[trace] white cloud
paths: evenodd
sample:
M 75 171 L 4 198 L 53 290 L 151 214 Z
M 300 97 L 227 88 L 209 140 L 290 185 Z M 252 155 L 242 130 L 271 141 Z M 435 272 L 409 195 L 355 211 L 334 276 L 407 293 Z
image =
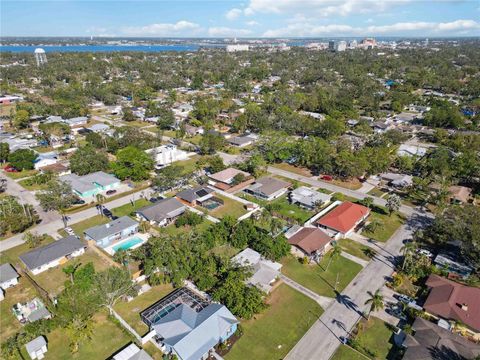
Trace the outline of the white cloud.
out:
M 225 14 L 225 17 L 229 20 L 234 20 L 238 18 L 242 13 L 242 10 L 237 8 L 234 8 L 230 10 Z
M 212 37 L 230 37 L 243 36 L 247 36 L 252 34 L 252 31 L 247 29 L 240 29 L 225 27 L 210 27 L 208 30 L 208 35 Z
M 298 37 L 328 36 L 355 35 L 359 36 L 364 35 L 403 35 L 408 34 L 410 35 L 415 33 L 419 35 L 470 35 L 478 34 L 480 27 L 480 23 L 473 20 L 459 20 L 444 23 L 426 22 L 404 22 L 379 26 L 373 25 L 365 27 L 353 27 L 349 25 L 335 24 L 323 25 L 319 25 L 308 22 L 294 22 L 283 28 L 267 30 L 262 36 L 269 37 L 283 37 L 285 36 Z
M 194 34 L 198 34 L 202 28 L 198 24 L 184 20 L 182 20 L 175 23 L 159 23 L 136 27 L 135 26 L 122 28 L 122 33 L 129 36 L 190 36 Z
M 245 24 L 248 26 L 256 26 L 260 24 L 256 21 L 252 21 L 254 20 L 250 21 L 247 21 Z

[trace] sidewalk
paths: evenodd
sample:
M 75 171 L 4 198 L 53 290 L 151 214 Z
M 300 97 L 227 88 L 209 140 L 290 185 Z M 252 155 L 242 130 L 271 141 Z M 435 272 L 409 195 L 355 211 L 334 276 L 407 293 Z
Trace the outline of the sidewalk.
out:
M 324 310 L 330 306 L 334 301 L 334 299 L 332 298 L 319 295 L 312 291 L 306 288 L 293 280 L 282 274 L 281 273 L 280 277 L 284 282 L 286 284 L 289 286 L 305 295 L 318 303 Z

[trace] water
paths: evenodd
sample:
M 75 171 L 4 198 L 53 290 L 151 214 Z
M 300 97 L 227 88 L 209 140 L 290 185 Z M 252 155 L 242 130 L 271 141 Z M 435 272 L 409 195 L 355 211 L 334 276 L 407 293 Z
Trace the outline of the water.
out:
M 115 252 L 119 250 L 127 250 L 133 247 L 138 244 L 142 243 L 143 241 L 144 240 L 138 237 L 133 237 L 128 240 L 114 246 L 113 249 Z
M 8 45 L 0 46 L 0 52 L 29 53 L 33 53 L 36 48 L 40 48 L 44 49 L 46 53 L 63 52 L 126 52 L 130 51 L 139 52 L 163 52 L 167 51 L 184 52 L 196 52 L 201 47 L 207 48 L 224 47 L 220 45 L 208 45 L 186 44 L 178 44 L 174 45 L 82 45 L 60 46 L 56 45 L 36 46 L 18 45 L 20 46 Z

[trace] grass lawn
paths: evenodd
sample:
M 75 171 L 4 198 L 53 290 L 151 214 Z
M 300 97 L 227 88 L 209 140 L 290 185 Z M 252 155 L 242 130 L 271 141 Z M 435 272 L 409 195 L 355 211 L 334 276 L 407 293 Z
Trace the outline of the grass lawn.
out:
M 328 182 L 338 186 L 346 188 L 352 190 L 356 190 L 360 188 L 361 188 L 362 184 L 361 183 L 358 179 L 354 178 L 353 179 L 345 181 L 338 179 L 334 179 Z
M 213 224 L 212 222 L 206 219 L 204 219 L 204 221 L 200 224 L 195 227 L 188 226 L 188 225 L 180 227 L 177 228 L 174 223 L 170 224 L 165 227 L 157 228 L 155 229 L 161 233 L 168 235 L 173 236 L 181 234 L 188 233 L 191 231 L 195 231 L 199 233 L 200 233 L 207 229 L 209 226 Z
M 282 261 L 283 266 L 282 271 L 285 275 L 320 295 L 331 297 L 335 297 L 334 286 L 338 275 L 338 280 L 337 291 L 341 292 L 361 270 L 362 266 L 352 261 L 347 259 L 342 256 L 332 261 L 326 272 L 325 270 L 329 261 L 328 253 L 321 261 L 319 265 L 301 264 L 298 259 L 292 256 L 285 257 Z
M 299 167 L 285 163 L 277 163 L 279 164 L 275 164 L 271 165 L 271 166 L 282 170 L 291 172 L 302 176 L 311 177 L 312 173 L 306 168 Z
M 65 281 L 69 281 L 69 277 L 62 271 L 64 267 L 74 264 L 79 264 L 84 265 L 92 261 L 96 271 L 102 271 L 108 268 L 110 266 L 99 255 L 92 250 L 87 248 L 85 254 L 69 261 L 64 264 L 54 268 L 49 269 L 39 274 L 34 276 L 34 279 L 38 284 L 52 295 L 58 295 L 64 288 Z
M 241 216 L 247 213 L 247 212 L 243 204 L 239 202 L 224 196 L 217 194 L 214 196 L 224 201 L 224 204 L 209 212 L 209 215 L 220 219 L 227 215 L 229 215 L 237 219 Z
M 338 242 L 339 246 L 345 251 L 350 254 L 355 256 L 361 259 L 368 260 L 372 259 L 367 255 L 369 251 L 374 251 L 374 250 L 367 246 L 361 244 L 353 240 L 349 239 L 340 239 Z
M 27 185 L 29 179 L 23 179 L 25 180 L 21 180 L 17 183 L 19 184 L 24 188 L 30 191 L 32 191 L 43 190 L 47 188 L 47 184 L 34 184 L 30 185 L 30 184 Z
M 240 250 L 234 247 L 229 244 L 225 244 L 217 247 L 214 247 L 211 251 L 212 254 L 217 255 L 221 257 L 224 256 L 228 258 L 230 258 L 236 255 L 239 251 Z
M 16 180 L 19 179 L 32 176 L 37 174 L 39 172 L 36 170 L 23 170 L 19 172 L 4 172 L 6 175 L 12 179 Z
M 358 333 L 356 337 L 361 346 L 375 353 L 375 359 L 387 359 L 391 360 L 400 358 L 393 342 L 393 332 L 385 322 L 375 317 L 370 317 L 370 321 L 362 320 L 357 326 Z
M 389 216 L 387 211 L 382 208 L 378 207 L 374 207 L 367 221 L 372 221 L 374 218 L 380 221 L 382 225 L 377 228 L 374 232 L 362 231 L 362 234 L 373 239 L 378 241 L 383 242 L 387 241 L 400 226 L 405 222 L 405 218 L 400 213 L 395 213 Z
M 382 197 L 384 194 L 388 193 L 387 192 L 380 189 L 380 188 L 375 187 L 366 194 L 378 197 Z
M 345 345 L 341 345 L 335 353 L 331 360 L 362 360 L 371 359 L 359 353 L 350 347 Z
M 163 355 L 163 353 L 154 345 L 150 342 L 150 341 L 143 345 L 143 349 L 155 360 L 164 360 Z
M 134 206 L 133 206 L 129 203 L 126 204 L 116 208 L 112 209 L 111 210 L 114 215 L 119 217 L 129 215 L 134 211 L 135 211 L 143 207 L 150 205 L 152 205 L 152 203 L 146 199 L 142 198 L 134 201 Z
M 178 161 L 174 163 L 175 165 L 183 167 L 182 171 L 182 175 L 187 175 L 193 173 L 196 169 L 196 165 L 197 161 L 202 157 L 199 155 L 195 155 L 186 160 L 180 161 Z
M 93 315 L 94 326 L 92 339 L 81 343 L 77 354 L 72 354 L 69 349 L 69 340 L 64 329 L 60 328 L 56 329 L 46 336 L 48 343 L 48 351 L 45 355 L 45 360 L 72 359 L 82 360 L 99 359 L 106 359 L 128 344 L 134 339 L 124 331 L 119 326 L 109 319 L 106 313 L 102 312 Z M 25 347 L 22 347 L 22 353 L 25 353 Z M 24 358 L 27 359 L 28 355 L 24 354 Z
M 136 127 L 140 128 L 145 127 L 153 124 L 146 121 L 140 121 L 136 120 L 136 121 L 123 122 L 127 125 L 126 126 Z
M 276 178 L 280 180 L 285 181 L 293 185 L 291 186 L 294 187 L 298 187 L 300 186 L 311 187 L 313 186 L 309 184 L 301 181 L 300 180 L 290 179 L 290 178 L 279 175 L 269 174 L 272 177 Z
M 16 286 L 10 288 L 5 291 L 5 299 L 0 302 L 0 343 L 2 343 L 8 338 L 18 332 L 23 327 L 13 314 L 12 309 L 13 305 L 19 302 L 25 302 L 31 300 L 35 297 L 38 296 L 35 290 L 29 281 L 24 277 L 20 277 L 19 282 Z
M 260 314 L 255 316 L 253 319 L 242 322 L 244 333 L 242 337 L 234 344 L 232 349 L 225 357 L 226 360 L 254 359 L 271 360 L 283 359 L 286 355 L 323 312 L 322 308 L 314 301 L 286 285 L 282 284 L 270 294 L 267 300 L 269 307 Z
M 143 322 L 140 317 L 140 312 L 144 310 L 162 298 L 173 290 L 173 287 L 169 284 L 156 286 L 147 292 L 135 298 L 130 302 L 118 302 L 114 308 L 117 313 L 142 336 L 147 333 L 149 329 Z

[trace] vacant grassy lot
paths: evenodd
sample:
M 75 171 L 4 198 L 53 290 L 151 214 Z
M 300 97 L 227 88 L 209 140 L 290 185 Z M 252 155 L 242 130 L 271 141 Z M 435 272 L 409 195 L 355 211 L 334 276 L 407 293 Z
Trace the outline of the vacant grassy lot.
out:
M 328 181 L 334 185 L 335 185 L 349 189 L 354 190 L 360 189 L 362 185 L 361 183 L 358 179 L 354 178 L 353 179 L 347 180 L 334 179 L 330 181 Z
M 284 284 L 282 284 L 270 294 L 267 301 L 270 307 L 252 319 L 242 322 L 244 333 L 231 350 L 225 357 L 226 360 L 261 359 L 264 360 L 275 360 L 284 358 L 290 350 L 323 312 L 320 306 L 314 301 Z
M 364 356 L 348 346 L 344 345 L 341 345 L 335 353 L 331 360 L 362 360 L 371 359 L 368 357 Z
M 34 279 L 38 284 L 52 295 L 58 295 L 64 288 L 65 281 L 69 281 L 69 277 L 62 271 L 66 266 L 78 264 L 84 265 L 92 261 L 96 271 L 103 271 L 110 265 L 91 249 L 87 248 L 85 254 L 69 261 L 64 264 L 54 268 L 49 269 L 39 274 L 34 276 Z
M 148 327 L 143 322 L 140 317 L 140 312 L 144 310 L 162 298 L 173 290 L 173 288 L 170 284 L 166 284 L 153 287 L 147 292 L 135 298 L 130 302 L 118 302 L 114 308 L 117 313 L 142 336 L 148 332 Z
M 143 207 L 150 205 L 152 205 L 152 203 L 146 199 L 142 198 L 135 201 L 133 207 L 130 202 L 126 204 L 116 208 L 112 209 L 111 210 L 114 215 L 119 217 L 129 215 L 133 212 Z
M 387 241 L 400 226 L 405 222 L 405 218 L 400 213 L 395 213 L 390 216 L 386 210 L 380 207 L 374 207 L 367 221 L 372 221 L 376 219 L 382 224 L 373 232 L 369 232 L 365 230 L 361 233 L 364 235 L 378 241 L 383 242 Z
M 18 182 L 22 187 L 30 191 L 34 191 L 47 189 L 48 185 L 46 184 L 29 184 L 29 179 L 23 179 Z
M 15 180 L 20 179 L 27 177 L 29 177 L 37 174 L 39 172 L 36 170 L 23 170 L 19 172 L 4 172 L 4 174 L 11 178 Z
M 212 222 L 206 219 L 204 219 L 204 221 L 200 224 L 194 227 L 188 226 L 190 225 L 182 226 L 177 228 L 174 223 L 171 224 L 165 227 L 158 228 L 154 228 L 161 233 L 168 235 L 173 236 L 181 234 L 187 234 L 191 232 L 191 231 L 195 231 L 199 233 L 203 232 L 206 229 L 211 225 L 213 224 Z
M 358 332 L 356 339 L 362 347 L 367 349 L 375 354 L 374 359 L 384 359 L 393 360 L 399 358 L 399 354 L 393 342 L 393 332 L 388 326 L 388 324 L 379 319 L 371 316 L 369 321 L 362 320 L 357 326 Z
M 227 215 L 231 216 L 236 219 L 243 215 L 247 212 L 243 204 L 239 202 L 224 196 L 217 194 L 214 196 L 224 201 L 224 204 L 209 212 L 209 215 L 220 219 Z
M 309 169 L 295 166 L 287 163 L 277 163 L 279 164 L 274 164 L 271 166 L 282 170 L 287 171 L 303 176 L 307 177 L 311 177 L 313 175 L 312 174 Z
M 29 281 L 24 277 L 19 278 L 19 284 L 6 290 L 5 293 L 5 299 L 0 302 L 0 343 L 2 343 L 8 338 L 18 332 L 22 326 L 13 314 L 12 309 L 13 305 L 19 302 L 25 302 L 33 299 L 37 294 L 35 290 Z
M 175 162 L 175 165 L 183 167 L 182 171 L 182 175 L 187 175 L 193 173 L 197 168 L 196 162 L 202 157 L 199 155 L 195 155 L 186 160 Z
M 387 193 L 389 193 L 381 189 L 376 187 L 374 188 L 368 192 L 368 195 L 376 196 L 377 197 L 381 197 Z
M 69 349 L 69 340 L 63 328 L 59 328 L 46 335 L 48 343 L 48 351 L 45 355 L 45 360 L 71 359 L 80 360 L 103 359 L 109 358 L 119 350 L 134 340 L 134 339 L 109 319 L 106 313 L 101 312 L 93 315 L 94 326 L 92 339 L 83 342 L 80 345 L 78 353 L 72 354 Z M 29 358 L 25 352 L 25 348 L 21 347 L 25 359 Z
M 371 259 L 368 255 L 373 254 L 374 250 L 367 246 L 361 244 L 357 242 L 350 239 L 341 239 L 337 242 L 343 250 L 350 254 L 362 259 L 367 260 L 367 261 Z
M 333 260 L 326 271 L 329 260 L 329 253 L 321 261 L 319 265 L 306 264 L 301 264 L 298 259 L 292 256 L 285 257 L 282 261 L 283 266 L 282 271 L 285 275 L 320 295 L 332 297 L 335 297 L 335 284 L 338 274 L 338 283 L 336 287 L 337 292 L 341 292 L 361 270 L 362 266 L 341 256 Z

